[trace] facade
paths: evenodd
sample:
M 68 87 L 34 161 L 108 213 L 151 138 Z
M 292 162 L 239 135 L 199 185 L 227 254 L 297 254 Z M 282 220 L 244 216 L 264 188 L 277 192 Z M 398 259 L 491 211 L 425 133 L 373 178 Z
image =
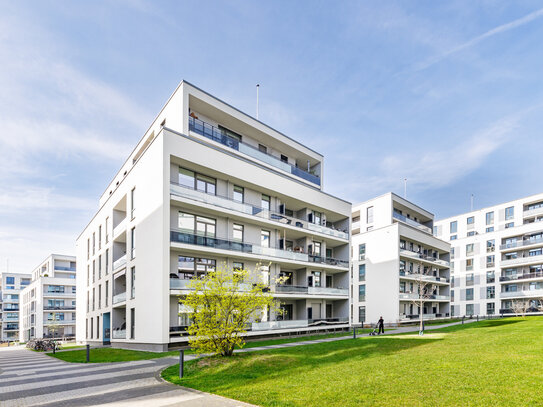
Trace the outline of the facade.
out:
M 349 257 L 351 204 L 323 192 L 323 156 L 205 92 L 186 82 L 182 82 L 101 196 L 98 211 L 77 240 L 78 283 L 77 316 L 78 340 L 139 349 L 165 350 L 185 340 L 184 333 L 189 322 L 187 313 L 178 303 L 179 296 L 188 293 L 188 281 L 224 263 L 231 267 L 258 268 L 261 279 L 270 282 L 273 294 L 283 302 L 284 315 L 265 314 L 252 324 L 249 335 L 261 335 L 269 332 L 349 327 Z M 287 278 L 283 286 L 273 283 L 279 275 Z
M 352 221 L 352 274 L 353 288 L 352 292 L 353 322 L 374 325 L 382 315 L 386 324 L 396 324 L 418 319 L 421 311 L 419 305 L 414 300 L 419 299 L 419 286 L 423 288 L 424 306 L 422 311 L 424 319 L 448 318 L 450 312 L 449 251 L 451 245 L 432 236 L 433 217 L 431 213 L 392 193 L 388 193 L 360 204 L 353 206 Z
M 0 292 L 2 301 L 0 304 L 0 341 L 19 341 L 19 315 L 20 311 L 19 302 L 21 291 L 30 284 L 30 274 L 25 274 L 4 272 L 0 275 L 1 281 Z
M 524 304 L 529 311 L 537 313 L 539 304 L 543 299 L 543 221 L 543 193 L 436 221 L 434 235 L 451 243 L 451 252 L 452 276 L 451 280 L 452 310 L 454 316 L 513 314 L 515 307 Z
M 20 327 L 19 337 L 21 342 L 25 342 L 31 339 L 40 338 L 74 338 L 76 326 L 76 257 L 52 254 L 31 273 L 32 281 L 20 294 L 20 317 L 19 321 Z

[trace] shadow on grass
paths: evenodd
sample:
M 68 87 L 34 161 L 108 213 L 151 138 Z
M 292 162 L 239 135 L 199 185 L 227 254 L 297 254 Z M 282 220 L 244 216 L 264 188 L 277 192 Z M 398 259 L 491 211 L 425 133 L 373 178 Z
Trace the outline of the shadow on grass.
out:
M 519 323 L 520 322 L 522 322 L 522 320 L 518 320 L 507 319 L 503 320 L 490 320 L 482 321 L 486 324 L 482 324 L 477 327 L 481 328 L 488 328 L 501 326 Z
M 271 381 L 289 376 L 296 376 L 312 369 L 335 365 L 349 359 L 367 364 L 366 359 L 377 355 L 382 356 L 390 355 L 420 346 L 443 340 L 439 338 L 405 338 L 401 339 L 381 337 L 377 339 L 370 338 L 324 343 L 303 347 L 270 350 L 256 353 L 236 354 L 230 358 L 210 357 L 189 362 L 186 366 L 185 377 L 181 380 L 177 375 L 178 365 L 170 367 L 163 372 L 163 377 L 174 383 L 201 390 L 221 393 L 242 385 L 247 381 Z

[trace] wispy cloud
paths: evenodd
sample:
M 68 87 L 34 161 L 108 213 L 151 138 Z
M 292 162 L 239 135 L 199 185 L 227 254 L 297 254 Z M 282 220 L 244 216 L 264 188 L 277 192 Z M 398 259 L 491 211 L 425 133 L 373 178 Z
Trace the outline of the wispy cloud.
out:
M 491 37 L 516 28 L 531 22 L 543 16 L 543 8 L 537 10 L 511 22 L 503 24 L 465 42 L 439 54 L 423 62 L 414 69 L 418 71 L 426 69 L 435 64 L 447 58 L 452 55 L 471 47 Z

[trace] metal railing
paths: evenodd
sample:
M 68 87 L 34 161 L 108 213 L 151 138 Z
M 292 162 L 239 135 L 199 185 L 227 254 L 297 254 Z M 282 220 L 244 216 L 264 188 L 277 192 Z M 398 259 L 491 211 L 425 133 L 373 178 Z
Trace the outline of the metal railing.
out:
M 400 255 L 408 256 L 409 257 L 424 260 L 438 264 L 446 267 L 450 267 L 450 263 L 447 261 L 431 256 L 425 255 L 422 253 L 415 252 L 407 249 L 400 249 Z
M 539 254 L 537 255 L 529 256 L 525 256 L 507 259 L 502 259 L 501 264 L 501 266 L 515 265 L 519 264 L 530 263 L 537 263 L 542 262 L 543 264 L 543 254 Z
M 228 135 L 227 132 L 196 118 L 189 116 L 189 130 L 201 135 L 221 144 L 241 152 L 284 171 L 304 179 L 315 184 L 320 185 L 320 177 L 283 161 L 279 158 L 263 152 L 254 147 L 240 141 Z
M 126 291 L 113 296 L 113 300 L 112 303 L 115 304 L 126 301 L 126 292 Z
M 229 197 L 197 190 L 196 188 L 171 182 L 170 193 L 174 195 L 185 197 L 201 202 L 253 216 L 255 216 L 280 223 L 308 229 L 309 230 L 348 240 L 349 236 L 346 231 L 327 226 L 312 223 L 307 220 L 283 214 L 253 205 L 237 201 Z
M 511 281 L 528 279 L 537 278 L 543 278 L 543 272 L 533 272 L 531 273 L 517 274 L 509 276 L 502 276 L 500 277 L 500 281 Z
M 274 291 L 278 293 L 308 293 L 308 287 L 306 286 L 290 285 L 276 285 Z
M 399 270 L 399 276 L 408 278 L 417 279 L 421 278 L 422 280 L 429 281 L 433 281 L 445 283 L 449 283 L 451 279 L 447 278 L 438 276 L 424 274 L 416 273 L 412 273 Z
M 268 247 L 259 246 L 257 245 L 213 237 L 198 235 L 181 231 L 172 230 L 170 236 L 172 242 L 195 245 L 210 247 L 223 250 L 228 250 L 280 258 L 296 261 L 317 263 L 340 266 L 340 267 L 348 268 L 348 261 L 334 259 L 317 256 L 311 256 L 305 253 L 291 251 Z
M 74 306 L 70 305 L 67 305 L 63 306 L 44 306 L 43 309 L 46 310 L 74 310 L 77 308 Z
M 424 294 L 423 296 L 423 300 L 449 300 L 451 296 L 441 295 L 436 295 L 434 294 L 430 295 Z M 420 298 L 419 294 L 417 293 L 408 293 L 404 292 L 404 293 L 400 292 L 399 297 L 401 299 L 419 300 Z
M 73 267 L 57 266 L 55 264 L 54 268 L 55 270 L 66 271 L 76 271 L 76 267 Z
M 538 244 L 543 244 L 543 237 L 541 238 L 519 240 L 518 240 L 514 242 L 511 242 L 500 245 L 500 250 L 528 246 Z
M 393 218 L 397 219 L 409 225 L 419 229 L 427 233 L 432 234 L 432 229 L 429 227 L 422 224 L 394 211 L 393 212 Z

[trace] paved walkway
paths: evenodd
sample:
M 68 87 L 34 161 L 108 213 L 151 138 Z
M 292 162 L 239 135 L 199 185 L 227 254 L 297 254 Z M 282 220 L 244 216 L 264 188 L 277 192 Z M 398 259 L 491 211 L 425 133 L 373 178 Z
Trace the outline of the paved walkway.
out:
M 50 407 L 105 406 L 136 407 L 151 406 L 186 407 L 251 406 L 244 403 L 166 383 L 159 378 L 159 372 L 167 366 L 177 363 L 179 359 L 170 357 L 149 360 L 117 363 L 83 364 L 69 363 L 19 347 L 17 348 L 0 348 L 0 406 L 7 407 L 45 406 Z M 278 349 L 351 339 L 353 335 L 303 341 L 242 349 L 235 352 L 247 352 L 271 349 Z M 386 331 L 385 335 L 418 331 L 418 326 L 409 326 Z M 461 322 L 436 325 L 426 327 L 426 331 L 461 324 Z M 196 359 L 197 355 L 186 355 L 186 360 Z M 476 321 L 467 319 L 466 323 Z
M 154 407 L 169 406 L 189 407 L 251 406 L 248 404 L 189 389 L 163 382 L 158 376 L 160 370 L 177 362 L 176 358 L 164 358 L 140 361 L 116 363 L 90 364 L 77 364 L 65 362 L 45 355 L 20 348 L 1 348 L 0 353 L 0 407 L 44 406 L 51 407 L 104 406 L 137 407 L 150 406 Z

